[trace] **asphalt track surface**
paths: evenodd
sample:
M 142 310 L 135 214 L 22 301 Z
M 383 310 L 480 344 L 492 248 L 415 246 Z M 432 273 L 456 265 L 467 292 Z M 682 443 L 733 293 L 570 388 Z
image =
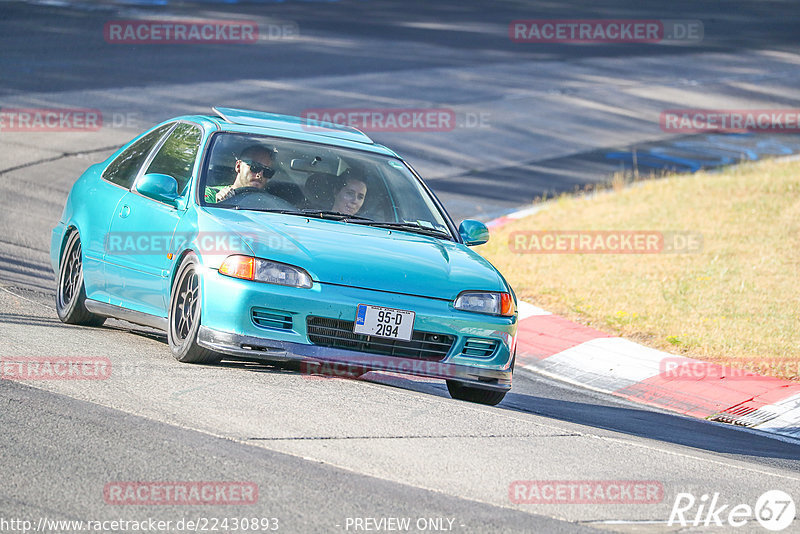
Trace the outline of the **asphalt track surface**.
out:
M 682 85 L 680 101 L 712 89 L 729 105 L 750 99 L 757 79 L 761 98 L 777 106 L 797 105 L 797 11 L 790 2 L 747 3 L 641 3 L 634 7 L 612 2 L 533 5 L 521 3 L 289 2 L 240 6 L 217 4 L 120 9 L 107 2 L 67 8 L 0 2 L 0 104 L 4 107 L 96 106 L 109 114 L 134 113 L 135 120 L 97 132 L 0 133 L 0 357 L 59 356 L 109 357 L 114 371 L 106 381 L 0 381 L 0 519 L 169 520 L 242 516 L 277 518 L 283 532 L 349 532 L 355 518 L 440 518 L 456 532 L 679 531 L 666 525 L 677 493 L 720 494 L 721 503 L 754 505 L 761 494 L 775 488 L 800 497 L 800 449 L 795 442 L 672 415 L 573 387 L 523 371 L 515 375 L 514 390 L 495 408 L 452 401 L 441 383 L 373 373 L 363 380 L 309 378 L 292 368 L 229 360 L 215 366 L 189 366 L 173 361 L 162 335 L 115 320 L 98 329 L 61 325 L 53 308 L 54 282 L 48 259 L 49 236 L 70 186 L 80 172 L 150 124 L 186 111 L 203 111 L 211 104 L 238 104 L 295 113 L 309 107 L 397 105 L 396 83 L 414 103 L 459 106 L 472 99 L 474 110 L 492 110 L 492 129 L 435 136 L 374 135 L 404 153 L 432 182 L 447 180 L 439 195 L 459 218 L 525 202 L 512 187 L 500 198 L 480 194 L 494 185 L 456 157 L 486 159 L 507 170 L 527 151 L 526 161 L 550 156 L 567 140 L 547 141 L 547 128 L 504 132 L 502 118 L 514 116 L 531 123 L 541 121 L 537 106 L 495 106 L 483 83 L 489 67 L 528 76 L 532 63 L 548 73 L 544 93 L 581 71 L 587 92 L 580 99 L 609 105 L 613 78 L 625 85 L 653 81 L 654 72 L 669 64 L 676 74 L 694 68 L 707 70 L 695 94 Z M 111 47 L 96 35 L 109 18 L 145 18 L 165 13 L 232 19 L 243 15 L 297 22 L 302 39 L 235 48 L 233 62 L 230 47 Z M 680 18 L 705 20 L 703 45 L 674 47 L 633 46 L 520 48 L 495 30 L 516 18 Z M 249 481 L 259 485 L 258 503 L 245 506 L 118 506 L 103 501 L 103 486 L 114 481 L 204 481 Z M 509 497 L 509 485 L 516 480 L 657 480 L 664 489 L 663 501 L 649 504 L 516 504 Z M 581 140 L 571 150 L 603 146 L 597 135 L 614 136 L 621 124 L 606 116 L 591 116 L 591 128 L 570 135 Z M 578 114 L 552 127 L 551 136 L 568 138 Z M 498 78 L 499 91 L 536 99 Z M 653 90 L 663 102 L 672 103 L 668 81 Z M 561 99 L 564 117 L 582 104 Z M 753 520 L 736 532 L 766 532 Z M 632 125 L 631 140 L 652 135 Z M 606 78 L 597 79 L 598 65 L 605 65 Z M 528 144 L 501 150 L 523 138 Z M 460 77 L 465 88 L 451 86 Z

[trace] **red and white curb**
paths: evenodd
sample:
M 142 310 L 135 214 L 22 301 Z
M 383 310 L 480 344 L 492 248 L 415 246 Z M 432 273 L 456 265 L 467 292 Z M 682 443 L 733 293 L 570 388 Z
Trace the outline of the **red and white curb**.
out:
M 520 300 L 516 365 L 577 385 L 690 416 L 742 426 L 800 439 L 800 383 L 750 373 L 717 364 L 691 359 L 650 348 L 565 319 Z M 498 228 L 511 221 L 531 214 L 535 210 L 529 209 L 500 218 L 488 224 L 489 228 Z

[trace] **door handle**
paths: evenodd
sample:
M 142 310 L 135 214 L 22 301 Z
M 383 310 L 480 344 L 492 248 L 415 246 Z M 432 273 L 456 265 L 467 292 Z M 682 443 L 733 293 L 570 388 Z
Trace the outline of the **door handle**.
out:
M 119 213 L 119 217 L 121 218 L 125 218 L 129 216 L 130 212 L 130 207 L 127 205 L 123 205 Z

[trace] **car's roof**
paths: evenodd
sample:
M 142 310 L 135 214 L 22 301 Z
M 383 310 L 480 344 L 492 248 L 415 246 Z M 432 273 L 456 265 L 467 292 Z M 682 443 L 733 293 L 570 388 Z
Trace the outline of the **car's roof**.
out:
M 256 111 L 230 108 L 214 107 L 213 110 L 224 122 L 233 124 L 262 127 L 295 132 L 312 132 L 322 136 L 370 144 L 374 144 L 373 140 L 358 129 L 329 122 L 314 121 L 299 117 Z
M 204 123 L 206 127 L 212 126 L 220 131 L 266 135 L 356 149 L 397 157 L 395 153 L 386 147 L 376 143 L 364 133 L 357 129 L 332 123 L 313 121 L 300 117 L 257 111 L 230 108 L 214 107 L 216 116 L 195 115 L 179 117 L 173 120 L 182 119 Z

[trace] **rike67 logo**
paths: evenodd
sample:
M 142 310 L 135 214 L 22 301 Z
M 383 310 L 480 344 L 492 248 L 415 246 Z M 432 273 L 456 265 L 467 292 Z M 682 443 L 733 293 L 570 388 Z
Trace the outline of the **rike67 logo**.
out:
M 786 529 L 795 519 L 796 512 L 795 503 L 789 494 L 780 490 L 770 490 L 761 495 L 756 501 L 754 506 L 745 503 L 733 505 L 722 500 L 719 493 L 703 494 L 699 499 L 690 493 L 678 493 L 669 516 L 668 526 L 719 527 L 741 527 L 748 524 L 754 519 L 765 529 L 776 532 Z

